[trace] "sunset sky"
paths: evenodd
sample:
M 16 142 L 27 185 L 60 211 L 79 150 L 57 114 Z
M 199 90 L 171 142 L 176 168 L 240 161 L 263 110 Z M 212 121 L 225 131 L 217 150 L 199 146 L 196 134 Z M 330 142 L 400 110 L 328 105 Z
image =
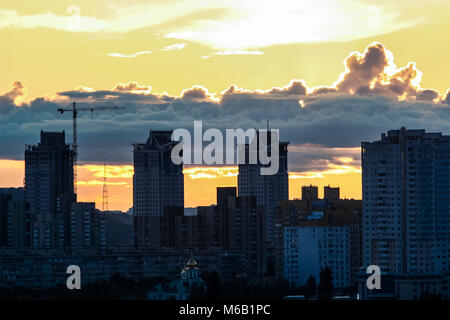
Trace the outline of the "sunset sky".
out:
M 132 142 L 145 142 L 149 129 L 191 128 L 194 120 L 202 120 L 205 127 L 230 128 L 263 128 L 268 118 L 272 127 L 280 129 L 281 139 L 289 141 L 290 198 L 299 198 L 301 185 L 340 186 L 343 197 L 361 198 L 360 142 L 378 139 L 381 132 L 403 126 L 450 133 L 449 59 L 450 45 L 450 2 L 442 0 L 419 1 L 323 0 L 273 1 L 213 0 L 40 0 L 0 1 L 0 168 L 0 187 L 22 186 L 24 177 L 24 144 L 37 144 L 40 130 L 65 131 L 67 143 L 72 139 L 71 116 L 57 114 L 56 109 L 73 101 L 125 106 L 125 110 L 79 115 L 79 201 L 95 201 L 101 209 L 104 160 L 108 162 L 109 209 L 127 210 L 132 206 Z M 237 185 L 237 167 L 185 167 L 185 206 L 208 205 L 215 202 L 215 187 Z

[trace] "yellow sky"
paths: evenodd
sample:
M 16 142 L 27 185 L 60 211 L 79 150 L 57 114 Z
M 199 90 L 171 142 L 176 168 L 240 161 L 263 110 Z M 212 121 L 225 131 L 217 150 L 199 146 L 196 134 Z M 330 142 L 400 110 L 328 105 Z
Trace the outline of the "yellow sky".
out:
M 421 87 L 438 89 L 443 95 L 448 88 L 450 39 L 447 35 L 450 28 L 450 2 L 442 0 L 380 1 L 360 0 L 276 0 L 245 1 L 241 0 L 214 1 L 206 0 L 20 0 L 16 1 L 0 0 L 0 92 L 7 92 L 14 81 L 22 81 L 27 91 L 25 101 L 44 96 L 52 96 L 59 91 L 72 90 L 80 85 L 96 89 L 110 89 L 119 82 L 126 83 L 132 81 L 151 86 L 153 92 L 179 95 L 182 90 L 197 85 L 203 85 L 213 93 L 218 93 L 234 84 L 240 87 L 253 90 L 284 86 L 294 79 L 304 79 L 309 87 L 333 84 L 343 69 L 343 60 L 352 51 L 363 51 L 372 41 L 381 41 L 395 56 L 395 63 L 401 67 L 414 60 L 423 74 Z M 321 186 L 329 184 L 342 186 L 342 196 L 361 198 L 361 186 L 359 168 L 331 169 L 325 172 L 302 176 L 292 173 L 290 180 L 290 198 L 299 197 L 301 185 L 314 184 Z M 185 206 L 204 205 L 214 203 L 216 186 L 236 185 L 236 175 L 225 175 L 215 172 L 215 177 L 207 176 L 212 172 L 205 172 L 193 180 L 193 174 L 185 174 Z M 110 169 L 118 176 L 109 177 L 109 208 L 126 210 L 131 204 L 131 166 L 118 166 Z M 101 206 L 102 172 L 96 165 L 80 167 L 79 200 L 94 201 Z M 23 163 L 0 159 L 0 186 L 21 186 L 23 179 Z
M 58 91 L 71 90 L 80 85 L 100 89 L 109 89 L 119 82 L 136 81 L 153 87 L 153 92 L 167 92 L 174 95 L 197 84 L 205 85 L 211 92 L 218 93 L 233 84 L 249 89 L 264 89 L 287 84 L 293 78 L 305 79 L 309 86 L 331 85 L 343 69 L 342 60 L 353 50 L 361 51 L 374 40 L 380 41 L 394 53 L 397 65 L 405 65 L 413 59 L 424 74 L 422 86 L 434 88 L 444 92 L 448 87 L 447 75 L 450 71 L 447 59 L 450 48 L 450 37 L 444 36 L 450 28 L 450 3 L 446 1 L 376 1 L 361 0 L 287 1 L 210 1 L 194 0 L 146 1 L 104 0 L 90 1 L 54 0 L 38 1 L 26 0 L 12 1 L 0 0 L 0 39 L 3 44 L 0 54 L 0 88 L 6 91 L 13 81 L 22 81 L 28 92 L 27 99 L 53 94 Z

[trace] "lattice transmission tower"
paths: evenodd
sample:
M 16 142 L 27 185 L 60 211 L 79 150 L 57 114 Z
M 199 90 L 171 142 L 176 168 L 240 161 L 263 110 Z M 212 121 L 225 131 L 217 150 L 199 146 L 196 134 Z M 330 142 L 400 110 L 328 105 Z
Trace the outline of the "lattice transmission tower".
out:
M 104 166 L 104 170 L 103 189 L 103 196 L 102 207 L 102 211 L 109 211 L 108 206 L 108 199 L 107 180 L 107 166 L 105 161 Z

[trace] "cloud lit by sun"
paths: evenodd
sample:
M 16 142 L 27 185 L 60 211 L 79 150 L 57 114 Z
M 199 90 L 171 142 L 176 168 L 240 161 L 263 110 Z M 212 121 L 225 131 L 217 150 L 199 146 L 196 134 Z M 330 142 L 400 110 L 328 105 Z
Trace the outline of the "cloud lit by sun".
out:
M 240 49 L 303 42 L 334 41 L 345 41 L 390 32 L 421 23 L 423 19 L 402 16 L 402 6 L 380 1 L 375 5 L 362 0 L 324 0 L 320 1 L 312 0 L 293 1 L 289 0 L 260 0 L 196 1 L 192 0 L 174 1 L 165 6 L 153 1 L 141 2 L 128 6 L 120 1 L 106 1 L 100 0 L 98 6 L 86 7 L 86 0 L 66 8 L 64 14 L 53 12 L 43 6 L 41 11 L 36 3 L 32 14 L 24 14 L 20 11 L 9 8 L 0 9 L 0 28 L 12 27 L 29 28 L 45 27 L 74 32 L 85 32 L 118 34 L 166 23 L 166 28 L 160 33 L 167 38 L 197 41 L 217 48 L 230 49 Z M 193 20 L 184 19 L 186 23 L 169 23 L 183 18 L 186 14 L 191 15 Z M 136 55 L 113 53 L 117 57 L 135 57 Z M 178 43 L 166 49 L 181 49 Z M 139 51 L 147 55 L 148 51 Z M 209 15 L 202 13 L 209 10 Z M 103 2 L 103 13 L 100 9 Z

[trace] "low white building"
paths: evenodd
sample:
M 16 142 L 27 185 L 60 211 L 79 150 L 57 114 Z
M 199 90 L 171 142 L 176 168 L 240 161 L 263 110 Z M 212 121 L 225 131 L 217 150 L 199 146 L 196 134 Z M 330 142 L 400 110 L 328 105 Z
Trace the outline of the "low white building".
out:
M 335 227 L 321 226 L 316 226 L 298 227 L 287 227 L 283 229 L 284 271 L 284 277 L 293 286 L 304 286 L 310 276 L 315 277 L 318 283 L 321 268 L 327 266 L 331 269 L 332 273 L 334 287 L 339 288 L 349 287 L 351 285 L 350 278 L 351 274 L 350 255 L 350 235 L 348 227 L 342 226 Z

